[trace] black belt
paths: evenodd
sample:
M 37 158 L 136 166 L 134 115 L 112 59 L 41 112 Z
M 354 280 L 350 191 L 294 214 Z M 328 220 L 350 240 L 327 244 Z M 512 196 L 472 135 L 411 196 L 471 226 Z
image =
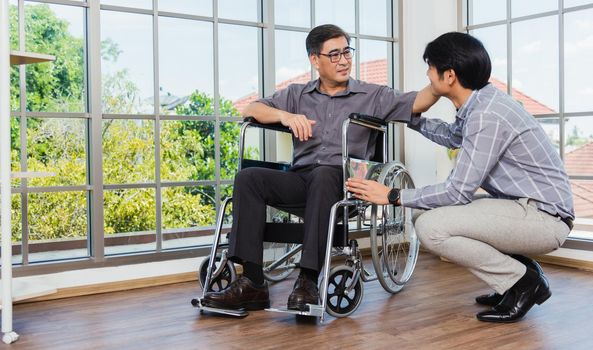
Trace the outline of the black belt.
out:
M 570 231 L 572 230 L 574 225 L 573 220 L 571 217 L 564 218 L 559 214 L 552 214 L 547 212 L 547 211 L 541 209 L 539 210 L 554 217 L 560 218 L 561 221 L 566 224 Z
M 559 215 L 555 215 L 558 217 L 560 217 L 561 221 L 565 223 L 568 227 L 570 231 L 571 230 L 573 229 L 573 219 L 569 218 L 571 217 L 563 218 Z

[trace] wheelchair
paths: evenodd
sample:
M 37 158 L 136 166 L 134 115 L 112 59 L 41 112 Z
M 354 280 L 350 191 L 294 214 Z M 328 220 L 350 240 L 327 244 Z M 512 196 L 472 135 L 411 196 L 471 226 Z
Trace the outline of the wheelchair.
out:
M 420 244 L 412 222 L 412 209 L 390 205 L 377 205 L 353 197 L 344 186 L 343 199 L 335 203 L 331 208 L 325 259 L 320 275 L 321 280 L 319 288 L 320 300 L 318 305 L 307 304 L 309 309 L 304 311 L 273 308 L 265 310 L 276 312 L 318 317 L 322 323 L 326 313 L 337 318 L 350 316 L 360 306 L 364 292 L 363 282 L 378 280 L 385 291 L 394 294 L 402 290 L 412 276 L 416 263 Z M 343 182 L 350 176 L 363 176 L 368 179 L 372 179 L 392 188 L 414 188 L 414 183 L 409 173 L 401 163 L 395 161 L 387 162 L 387 139 L 388 123 L 380 119 L 353 112 L 342 124 L 342 156 Z M 264 237 L 264 276 L 269 281 L 280 281 L 287 277 L 297 268 L 302 247 L 303 233 L 302 221 L 266 222 Z M 199 269 L 199 279 L 202 286 L 202 298 L 193 299 L 191 304 L 203 311 L 242 317 L 248 314 L 245 310 L 230 310 L 213 308 L 202 305 L 201 300 L 206 292 L 222 290 L 238 277 L 235 266 L 227 257 L 228 243 L 221 242 L 226 207 L 233 201 L 231 197 L 223 201 L 217 219 L 216 229 L 210 255 L 203 262 Z M 242 125 L 239 148 L 239 169 L 256 166 L 288 171 L 290 164 L 271 162 L 264 160 L 244 159 L 246 130 L 252 127 L 292 134 L 289 129 L 280 124 L 260 124 L 252 118 L 246 118 Z M 349 128 L 353 125 L 370 129 L 369 135 L 377 140 L 374 156 L 369 161 L 349 157 L 347 141 Z M 374 273 L 370 272 L 363 263 L 362 253 L 356 238 L 369 237 L 371 257 Z M 344 263 L 332 267 L 332 260 L 340 260 Z M 291 215 L 299 215 L 299 211 L 287 212 Z

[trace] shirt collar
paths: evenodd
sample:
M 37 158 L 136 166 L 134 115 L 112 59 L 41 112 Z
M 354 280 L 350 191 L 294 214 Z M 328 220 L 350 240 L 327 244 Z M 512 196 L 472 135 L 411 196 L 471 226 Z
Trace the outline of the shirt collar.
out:
M 473 90 L 471 94 L 462 106 L 458 109 L 457 113 L 457 117 L 461 119 L 465 119 L 467 115 L 472 108 L 477 102 L 477 97 L 480 93 L 482 91 L 491 87 L 491 83 L 489 83 L 482 88 L 478 90 Z
M 339 93 L 334 96 L 343 96 L 348 95 L 351 93 L 365 93 L 367 92 L 363 87 L 360 81 L 356 80 L 352 78 L 349 78 L 348 85 L 345 91 Z M 316 90 L 318 93 L 325 94 L 320 89 L 320 82 L 319 77 L 318 79 L 308 82 L 303 91 L 303 93 L 310 93 Z

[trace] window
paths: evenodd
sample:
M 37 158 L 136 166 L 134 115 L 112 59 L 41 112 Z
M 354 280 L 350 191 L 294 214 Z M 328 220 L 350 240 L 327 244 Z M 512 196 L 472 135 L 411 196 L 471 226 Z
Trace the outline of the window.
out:
M 469 0 L 465 2 L 467 9 L 467 30 L 483 41 L 492 58 L 493 70 L 491 81 L 496 87 L 510 94 L 524 105 L 527 110 L 536 117 L 563 159 L 572 186 L 577 225 L 568 238 L 593 240 L 593 102 L 593 90 L 590 85 L 589 75 L 582 73 L 588 71 L 589 62 L 593 52 L 591 41 L 593 37 L 593 1 L 566 0 L 562 2 L 551 0 L 532 2 L 513 0 L 509 2 L 511 7 L 507 14 L 505 0 L 495 1 Z M 565 7 L 559 10 L 559 3 Z
M 56 56 L 55 62 L 11 68 L 11 107 L 13 111 L 11 121 L 11 169 L 18 171 L 31 171 L 48 173 L 53 176 L 12 180 L 12 202 L 13 206 L 12 235 L 17 254 L 14 258 L 15 263 L 24 264 L 49 260 L 87 257 L 91 254 L 88 249 L 88 159 L 87 137 L 89 128 L 87 109 L 88 94 L 86 74 L 87 60 L 85 49 L 87 45 L 84 24 L 86 12 L 85 4 L 65 5 L 24 1 L 22 11 L 18 10 L 19 2 L 12 0 L 9 4 L 11 49 L 41 53 Z M 47 249 L 47 242 L 57 242 L 53 247 Z M 24 32 L 20 31 L 18 23 L 23 24 Z
M 33 1 L 9 0 L 10 44 L 13 50 L 31 51 L 54 55 L 55 62 L 11 68 L 11 168 L 15 171 L 35 171 L 51 173 L 49 177 L 12 180 L 12 228 L 15 264 L 27 265 L 44 261 L 86 260 L 90 266 L 105 259 L 127 255 L 146 255 L 148 260 L 159 254 L 178 256 L 192 248 L 210 245 L 217 212 L 222 199 L 231 195 L 233 182 L 238 166 L 238 139 L 242 110 L 247 104 L 292 82 L 306 82 L 316 75 L 311 69 L 304 44 L 308 31 L 316 24 L 335 23 L 352 35 L 352 47 L 357 47 L 353 77 L 398 87 L 397 1 L 272 0 L 274 11 L 267 10 L 269 2 L 261 0 L 100 0 L 96 8 L 92 2 L 55 0 Z M 265 134 L 254 130 L 247 135 L 247 151 L 254 157 L 266 157 L 260 146 L 275 147 L 276 159 L 290 160 L 290 138 L 272 143 L 263 142 Z M 272 33 L 267 32 L 270 23 L 276 26 Z

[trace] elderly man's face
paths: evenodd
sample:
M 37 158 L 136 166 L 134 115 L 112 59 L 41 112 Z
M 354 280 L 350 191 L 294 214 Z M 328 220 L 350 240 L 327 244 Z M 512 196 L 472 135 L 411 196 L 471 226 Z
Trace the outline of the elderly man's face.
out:
M 342 84 L 348 81 L 350 75 L 352 63 L 352 52 L 345 37 L 337 37 L 339 38 L 328 39 L 323 45 L 319 56 L 315 55 L 310 56 L 311 62 L 318 71 L 320 77 L 325 80 L 331 83 Z

